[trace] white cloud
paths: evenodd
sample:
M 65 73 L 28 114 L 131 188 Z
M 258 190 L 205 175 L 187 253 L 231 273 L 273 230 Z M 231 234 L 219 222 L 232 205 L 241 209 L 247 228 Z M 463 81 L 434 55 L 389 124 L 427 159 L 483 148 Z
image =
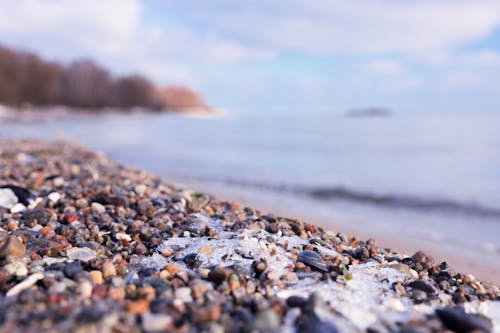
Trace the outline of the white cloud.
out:
M 417 53 L 447 49 L 482 37 L 490 33 L 500 22 L 500 2 L 491 0 L 441 0 L 408 1 L 374 0 L 328 1 L 318 0 L 302 1 L 296 0 L 267 3 L 263 1 L 251 1 L 243 5 L 228 0 L 224 1 L 197 2 L 187 1 L 187 4 L 196 7 L 195 22 L 202 22 L 219 33 L 266 47 L 273 48 L 280 52 L 291 51 L 325 55 L 337 53 L 381 53 L 394 52 Z M 219 5 L 213 7 L 214 2 Z

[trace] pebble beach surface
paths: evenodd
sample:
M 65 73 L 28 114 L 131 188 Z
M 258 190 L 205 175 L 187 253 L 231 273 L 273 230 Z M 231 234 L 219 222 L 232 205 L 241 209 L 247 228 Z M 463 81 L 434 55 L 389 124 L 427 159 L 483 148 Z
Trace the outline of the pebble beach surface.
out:
M 378 246 L 371 239 L 364 241 L 333 231 L 328 231 L 299 220 L 279 217 L 230 202 L 223 202 L 205 194 L 172 187 L 158 177 L 117 164 L 102 155 L 68 143 L 0 139 L 0 332 L 348 332 L 500 332 L 500 291 L 498 287 L 477 280 L 472 275 L 456 272 L 444 262 L 436 262 L 423 250 L 409 255 Z

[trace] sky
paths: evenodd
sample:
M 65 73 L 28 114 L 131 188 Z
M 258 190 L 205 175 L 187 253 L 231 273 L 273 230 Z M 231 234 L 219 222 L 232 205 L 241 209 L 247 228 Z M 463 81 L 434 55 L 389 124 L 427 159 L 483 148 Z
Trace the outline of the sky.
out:
M 235 0 L 148 0 L 89 0 L 83 1 L 41 0 L 0 0 L 0 44 L 37 52 L 48 59 L 66 62 L 82 58 L 92 58 L 115 74 L 142 73 L 159 85 L 187 85 L 200 92 L 211 106 L 235 112 L 336 112 L 347 109 L 377 106 L 403 112 L 448 111 L 489 111 L 500 112 L 500 0 L 311 0 L 305 1 Z

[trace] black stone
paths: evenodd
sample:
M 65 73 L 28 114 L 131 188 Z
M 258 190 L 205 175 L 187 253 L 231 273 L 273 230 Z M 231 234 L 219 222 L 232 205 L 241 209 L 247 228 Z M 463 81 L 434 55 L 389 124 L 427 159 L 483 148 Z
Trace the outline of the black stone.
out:
M 437 292 L 435 287 L 428 282 L 423 280 L 415 280 L 407 285 L 413 289 L 424 291 L 426 293 L 430 295 L 436 294 Z
M 289 307 L 303 307 L 307 304 L 308 300 L 304 298 L 296 295 L 294 295 L 287 298 L 286 303 Z
M 78 313 L 76 317 L 76 321 L 80 323 L 94 323 L 99 321 L 103 318 L 105 314 L 105 310 L 98 306 L 93 305 L 95 306 L 87 306 L 81 309 Z
M 50 222 L 51 216 L 50 214 L 42 210 L 36 209 L 32 210 L 28 210 L 23 212 L 21 218 L 20 217 L 21 222 L 25 223 L 33 222 L 44 226 L 48 223 Z
M 79 274 L 83 272 L 83 268 L 81 264 L 77 262 L 73 262 L 66 264 L 63 269 L 65 276 L 71 279 L 73 279 L 77 278 Z
M 297 328 L 297 333 L 337 333 L 338 329 L 332 323 L 320 320 L 316 314 L 312 313 L 307 313 L 299 322 Z
M 456 306 L 451 308 L 437 309 L 436 312 L 437 315 L 443 324 L 449 329 L 455 332 L 460 333 L 464 333 L 474 331 L 487 332 L 491 332 L 493 327 L 491 320 L 483 316 L 476 314 L 467 314 L 463 308 L 459 306 Z
M 198 259 L 198 255 L 195 253 L 189 253 L 191 254 L 187 254 L 183 259 L 184 262 L 188 267 L 193 268 L 197 268 L 201 265 L 201 261 Z
M 328 268 L 326 262 L 322 259 L 320 255 L 314 251 L 310 250 L 303 250 L 305 251 L 301 251 L 298 255 L 298 260 L 302 262 L 307 265 L 313 269 L 317 271 L 326 272 L 328 272 Z
M 364 262 L 365 261 L 369 259 L 370 255 L 370 254 L 367 248 L 363 247 L 360 247 L 356 249 L 354 253 L 354 257 L 359 260 Z

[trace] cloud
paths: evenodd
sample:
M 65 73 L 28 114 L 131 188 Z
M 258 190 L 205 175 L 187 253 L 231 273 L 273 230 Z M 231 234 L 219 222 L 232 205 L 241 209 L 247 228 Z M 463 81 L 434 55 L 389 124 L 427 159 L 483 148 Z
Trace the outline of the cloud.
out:
M 267 3 L 263 1 L 250 1 L 244 5 L 229 0 L 202 2 L 186 1 L 180 3 L 187 6 L 181 10 L 196 8 L 193 21 L 209 27 L 218 33 L 253 44 L 273 48 L 280 53 L 289 51 L 323 55 L 342 53 L 387 53 L 391 52 L 418 53 L 451 48 L 488 35 L 500 22 L 500 2 L 489 0 L 469 1 L 465 0 L 443 1 L 428 0 L 420 1 L 363 0 L 341 1 L 329 1 L 317 0 L 303 1 L 295 0 Z
M 404 1 L 384 0 L 308 0 L 269 1 L 197 0 L 105 0 L 68 1 L 60 0 L 0 0 L 0 43 L 36 51 L 49 58 L 66 61 L 81 57 L 91 57 L 118 74 L 139 71 L 161 84 L 188 84 L 215 98 L 220 105 L 233 100 L 235 105 L 246 101 L 253 102 L 260 99 L 264 105 L 274 98 L 273 102 L 293 105 L 294 101 L 326 103 L 351 97 L 369 103 L 370 93 L 383 94 L 389 98 L 401 94 L 415 94 L 432 91 L 463 91 L 470 89 L 499 92 L 500 53 L 491 47 L 467 49 L 470 44 L 489 36 L 500 24 L 500 2 L 495 0 L 408 0 Z

